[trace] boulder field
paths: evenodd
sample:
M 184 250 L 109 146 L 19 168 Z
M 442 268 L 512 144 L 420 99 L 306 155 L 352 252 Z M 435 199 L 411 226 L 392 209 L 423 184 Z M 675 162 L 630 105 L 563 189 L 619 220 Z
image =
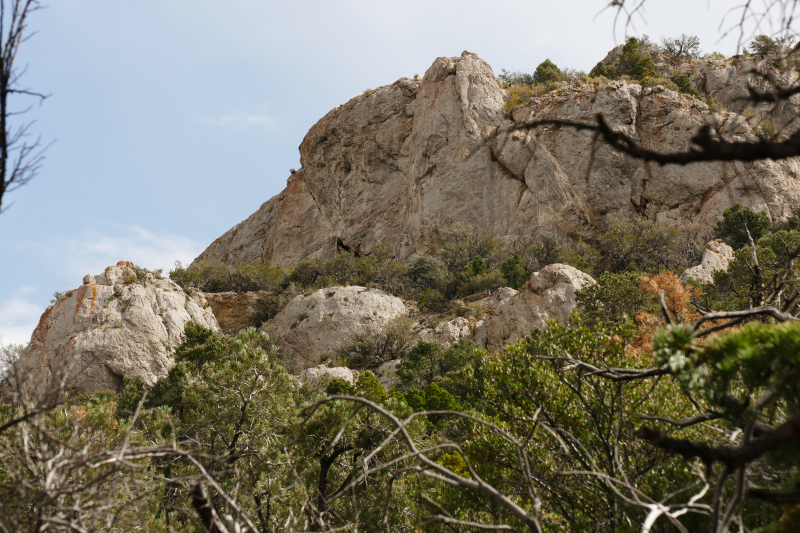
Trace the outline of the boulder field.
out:
M 173 363 L 174 350 L 182 340 L 184 327 L 189 320 L 218 332 L 220 328 L 205 294 L 195 291 L 189 295 L 173 282 L 121 261 L 97 276 L 86 276 L 82 286 L 65 294 L 45 311 L 28 347 L 13 367 L 3 387 L 4 396 L 15 401 L 36 402 L 56 393 L 81 394 L 105 390 L 120 391 L 126 377 L 151 385 L 167 374 Z M 380 330 L 399 317 L 409 317 L 418 324 L 407 323 L 415 340 L 439 341 L 447 346 L 466 338 L 489 350 L 498 350 L 537 328 L 545 328 L 548 320 L 567 321 L 575 304 L 574 292 L 595 280 L 571 266 L 554 263 L 535 273 L 519 292 L 507 287 L 477 296 L 470 302 L 483 311 L 443 321 L 433 327 L 421 326 L 420 314 L 415 305 L 379 290 L 356 286 L 330 287 L 297 296 L 277 315 L 263 325 L 280 347 L 284 358 L 300 371 L 300 383 L 315 383 L 333 376 L 353 380 L 351 370 L 327 370 L 323 367 L 312 368 L 347 342 L 352 335 L 367 329 Z M 222 317 L 238 316 L 231 309 L 248 308 L 256 293 L 232 293 L 225 296 L 226 305 L 216 307 Z

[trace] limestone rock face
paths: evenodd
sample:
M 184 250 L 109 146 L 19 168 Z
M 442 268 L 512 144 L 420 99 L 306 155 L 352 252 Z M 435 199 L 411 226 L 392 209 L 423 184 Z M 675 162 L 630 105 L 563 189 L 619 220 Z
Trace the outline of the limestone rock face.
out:
M 485 320 L 485 344 L 489 349 L 497 350 L 528 334 L 534 329 L 545 329 L 547 320 L 556 320 L 566 324 L 576 304 L 574 293 L 586 285 L 596 283 L 592 277 L 570 266 L 561 264 L 552 264 L 533 274 L 530 279 L 515 296 L 504 300 L 495 309 L 494 314 Z
M 463 338 L 472 339 L 474 332 L 474 323 L 463 317 L 457 317 L 451 320 L 443 322 L 431 328 L 419 328 L 415 333 L 416 338 L 422 341 L 431 342 L 437 342 L 443 345 L 448 346 L 455 344 Z
M 791 87 L 798 82 L 787 72 L 775 67 L 774 58 L 762 58 L 758 55 L 743 55 L 732 58 L 697 59 L 685 58 L 671 58 L 657 46 L 650 44 L 643 46 L 642 52 L 649 55 L 653 58 L 655 70 L 667 78 L 673 78 L 672 71 L 679 70 L 688 75 L 693 86 L 706 98 L 712 99 L 719 103 L 722 108 L 740 114 L 745 114 L 748 110 L 756 122 L 763 121 L 771 122 L 776 126 L 783 129 L 789 135 L 800 127 L 796 120 L 800 110 L 800 95 L 794 95 L 776 105 L 771 102 L 761 102 L 755 103 L 746 99 L 750 96 L 749 86 L 766 93 L 770 88 L 770 83 L 763 77 L 754 73 L 758 71 L 766 72 L 783 87 Z M 602 61 L 608 66 L 617 66 L 624 45 L 618 45 Z
M 691 279 L 704 284 L 713 282 L 713 273 L 717 271 L 727 271 L 730 262 L 733 258 L 733 249 L 728 245 L 720 241 L 709 241 L 703 253 L 701 264 L 690 268 L 684 271 L 680 277 L 681 281 L 686 281 Z
M 349 368 L 341 367 L 328 367 L 324 365 L 320 365 L 316 367 L 305 369 L 299 374 L 298 379 L 301 384 L 306 384 L 321 389 L 325 387 L 330 380 L 338 378 L 343 379 L 353 384 L 355 380 L 355 372 Z
M 641 164 L 603 145 L 598 146 L 590 169 L 591 132 L 577 132 L 564 129 L 541 129 L 536 132 L 514 130 L 514 123 L 506 120 L 500 127 L 493 149 L 499 161 L 527 184 L 528 189 L 520 204 L 522 211 L 529 214 L 528 225 L 542 229 L 555 223 L 578 235 L 587 225 L 598 226 L 609 216 L 627 219 L 636 214 L 676 227 L 696 225 L 709 229 L 722 217 L 723 211 L 737 201 L 755 210 L 767 212 L 773 220 L 786 219 L 800 197 L 800 167 L 797 161 L 740 163 L 702 163 L 685 166 L 652 166 L 648 173 Z M 594 95 L 576 87 L 541 97 L 532 103 L 513 112 L 514 122 L 520 123 L 551 118 L 590 121 L 601 112 L 612 125 L 653 149 L 667 152 L 689 149 L 691 137 L 704 125 L 709 125 L 716 134 L 728 140 L 753 141 L 758 140 L 742 116 L 733 113 L 721 115 L 697 99 L 659 87 L 643 88 L 620 81 L 601 86 Z
M 210 305 L 211 310 L 215 317 L 222 332 L 228 335 L 236 335 L 241 329 L 245 329 L 251 325 L 251 318 L 256 310 L 256 305 L 259 299 L 261 293 L 255 291 L 250 292 L 243 292 L 203 293 L 203 295 Z
M 185 324 L 190 321 L 219 332 L 218 324 L 201 294 L 188 295 L 170 279 L 156 278 L 151 272 L 138 277 L 131 263 L 122 261 L 96 276 L 87 275 L 82 286 L 65 294 L 46 310 L 32 336 L 31 341 L 14 367 L 4 394 L 8 396 L 16 390 L 23 396 L 16 401 L 35 401 L 50 393 L 58 393 L 63 379 L 65 392 L 76 394 L 105 390 L 118 391 L 125 376 L 150 385 L 166 374 L 173 363 L 173 350 L 182 340 Z
M 651 166 L 648 172 L 642 163 L 598 144 L 592 161 L 592 133 L 544 126 L 534 131 L 514 129 L 529 121 L 555 118 L 592 122 L 600 112 L 613 127 L 628 134 L 648 148 L 662 151 L 685 150 L 700 127 L 708 124 L 716 135 L 729 140 L 756 140 L 752 128 L 740 114 L 717 112 L 699 100 L 659 87 L 645 87 L 620 81 L 601 86 L 571 85 L 532 100 L 508 117 L 502 112 L 507 93 L 500 89 L 490 66 L 473 53 L 466 52 L 456 58 L 437 58 L 421 80 L 404 79 L 356 97 L 326 114 L 308 133 L 300 146 L 302 167 L 290 177 L 285 190 L 265 203 L 256 213 L 218 238 L 195 261 L 225 259 L 230 266 L 265 260 L 282 267 L 308 256 L 331 256 L 340 244 L 362 255 L 377 243 L 390 243 L 401 260 L 440 244 L 441 230 L 459 221 L 477 227 L 491 237 L 529 239 L 550 231 L 582 236 L 606 224 L 611 216 L 626 219 L 640 215 L 674 227 L 699 224 L 708 230 L 734 202 L 768 213 L 773 222 L 785 220 L 800 201 L 800 166 L 797 161 Z M 671 64 L 662 58 L 656 61 L 658 68 L 684 68 L 696 85 L 703 83 L 709 94 L 731 103 L 748 81 L 745 62 L 702 60 Z M 796 111 L 786 108 L 787 117 Z
M 314 363 L 319 354 L 329 353 L 340 347 L 353 334 L 367 327 L 381 327 L 386 325 L 392 320 L 407 313 L 401 299 L 376 289 L 368 289 L 357 286 L 324 288 L 305 295 L 297 296 L 277 315 L 265 324 L 265 328 L 273 330 L 286 358 Z
M 376 377 L 388 392 L 397 383 L 398 379 L 396 372 L 402 361 L 399 358 L 382 363 L 375 372 Z

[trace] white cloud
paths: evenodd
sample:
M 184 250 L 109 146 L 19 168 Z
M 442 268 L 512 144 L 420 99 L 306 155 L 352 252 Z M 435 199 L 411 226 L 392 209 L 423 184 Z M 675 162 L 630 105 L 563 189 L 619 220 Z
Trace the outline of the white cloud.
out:
M 46 257 L 49 264 L 58 265 L 58 269 L 52 271 L 53 275 L 51 282 L 59 278 L 70 286 L 78 285 L 85 274 L 100 274 L 107 266 L 115 265 L 118 261 L 130 261 L 139 266 L 153 270 L 162 268 L 165 273 L 174 267 L 175 260 L 188 264 L 205 248 L 204 244 L 185 237 L 167 233 L 154 233 L 137 226 L 125 226 L 116 228 L 109 228 L 105 231 L 86 230 L 78 238 L 56 238 L 47 244 L 27 243 L 28 248 L 36 249 L 36 253 Z M 65 290 L 65 286 L 57 290 Z
M 56 243 L 50 252 L 61 258 L 61 263 L 66 265 L 72 275 L 81 277 L 86 274 L 98 274 L 108 266 L 113 265 L 122 260 L 150 269 L 162 269 L 166 272 L 172 268 L 176 260 L 186 263 L 191 262 L 204 248 L 203 244 L 188 238 L 170 234 L 156 234 L 137 226 L 122 227 L 113 234 L 106 234 L 96 231 L 88 231 L 78 239 L 64 239 Z
M 38 323 L 40 317 L 44 310 L 42 307 L 20 298 L 13 298 L 0 305 L 0 344 L 28 343 L 32 333 Z
M 29 295 L 35 293 L 37 289 L 34 286 L 30 285 L 23 285 L 16 290 L 15 293 L 20 296 L 24 296 Z
M 235 114 L 227 114 L 216 117 L 203 117 L 199 119 L 200 123 L 221 127 L 245 128 L 248 127 L 271 127 L 275 125 L 274 119 L 265 114 L 254 114 L 239 113 Z
M 204 248 L 203 244 L 188 238 L 166 233 L 157 234 L 136 226 L 110 228 L 105 232 L 87 230 L 77 238 L 63 238 L 52 241 L 47 245 L 33 245 L 47 259 L 45 263 L 59 266 L 57 270 L 50 272 L 51 276 L 39 281 L 41 285 L 48 286 L 49 295 L 54 290 L 65 290 L 79 286 L 85 274 L 100 274 L 106 267 L 124 260 L 149 269 L 163 269 L 165 273 L 172 269 L 176 260 L 185 263 L 191 262 Z M 45 300 L 35 303 L 30 300 L 38 291 L 35 286 L 23 285 L 9 294 L 10 298 L 0 303 L 0 344 L 28 343 L 46 305 Z

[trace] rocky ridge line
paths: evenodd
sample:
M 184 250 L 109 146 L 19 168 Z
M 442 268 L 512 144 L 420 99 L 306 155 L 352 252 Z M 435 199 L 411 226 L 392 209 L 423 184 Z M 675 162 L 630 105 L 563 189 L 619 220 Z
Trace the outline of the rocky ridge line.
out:
M 529 131 L 516 129 L 516 125 L 550 117 L 591 122 L 601 112 L 612 125 L 652 149 L 663 151 L 686 150 L 698 128 L 709 124 L 717 135 L 728 140 L 753 140 L 757 138 L 744 116 L 712 109 L 700 100 L 659 87 L 646 87 L 617 80 L 603 85 L 573 85 L 535 99 L 506 116 L 502 109 L 507 96 L 499 86 L 489 64 L 467 51 L 461 57 L 436 59 L 421 81 L 406 78 L 353 99 L 328 113 L 308 132 L 300 147 L 302 168 L 290 177 L 285 190 L 262 205 L 256 213 L 215 240 L 194 262 L 223 260 L 233 267 L 258 261 L 284 267 L 308 256 L 331 257 L 339 246 L 364 255 L 374 244 L 389 243 L 401 259 L 438 246 L 441 230 L 457 222 L 467 223 L 496 238 L 530 239 L 548 231 L 583 236 L 614 218 L 628 219 L 640 215 L 676 227 L 699 225 L 710 229 L 726 208 L 738 202 L 758 211 L 766 211 L 774 222 L 784 220 L 800 201 L 800 166 L 796 160 L 698 164 L 684 167 L 644 165 L 601 144 L 593 152 L 592 133 L 552 127 Z M 689 65 L 720 98 L 737 96 L 748 77 L 742 65 L 710 60 Z

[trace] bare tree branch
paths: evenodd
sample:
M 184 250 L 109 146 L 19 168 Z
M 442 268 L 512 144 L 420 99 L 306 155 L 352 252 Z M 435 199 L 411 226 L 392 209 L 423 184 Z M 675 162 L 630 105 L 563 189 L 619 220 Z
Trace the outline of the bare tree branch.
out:
M 0 0 L 2 4 L 0 28 L 0 99 L 0 214 L 3 210 L 3 202 L 5 194 L 13 191 L 26 184 L 37 175 L 43 161 L 46 147 L 42 147 L 40 137 L 29 143 L 26 139 L 31 123 L 25 124 L 13 130 L 8 119 L 17 113 L 10 108 L 9 97 L 13 95 L 31 96 L 43 101 L 49 95 L 17 86 L 23 72 L 17 70 L 16 61 L 21 45 L 29 37 L 27 25 L 29 15 L 43 7 L 38 0 Z M 8 2 L 10 9 L 5 8 Z
M 666 434 L 643 427 L 636 432 L 637 437 L 671 453 L 676 453 L 687 459 L 697 457 L 707 464 L 718 462 L 735 469 L 743 466 L 757 459 L 767 452 L 777 448 L 800 434 L 800 413 L 798 413 L 773 430 L 765 431 L 757 438 L 737 448 L 733 448 L 721 446 L 713 447 L 703 443 L 699 443 L 686 440 L 669 438 Z

